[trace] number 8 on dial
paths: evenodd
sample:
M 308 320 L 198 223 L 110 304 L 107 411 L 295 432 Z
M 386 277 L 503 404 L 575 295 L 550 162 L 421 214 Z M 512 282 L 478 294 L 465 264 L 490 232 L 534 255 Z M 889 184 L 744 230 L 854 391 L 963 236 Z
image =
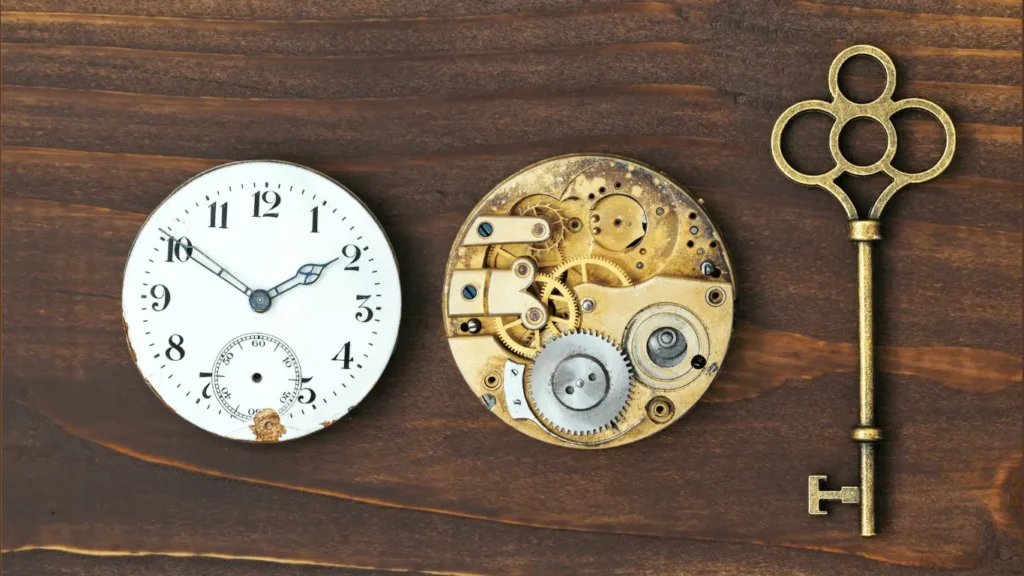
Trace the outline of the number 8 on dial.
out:
M 358 198 L 338 183 L 311 169 L 284 162 L 256 161 L 222 165 L 192 178 L 167 197 L 146 220 L 133 243 L 125 268 L 122 302 L 125 330 L 131 353 L 143 377 L 157 396 L 183 418 L 210 432 L 232 439 L 265 442 L 291 440 L 318 431 L 345 415 L 366 396 L 382 374 L 396 343 L 401 307 L 399 277 L 394 252 L 380 224 Z

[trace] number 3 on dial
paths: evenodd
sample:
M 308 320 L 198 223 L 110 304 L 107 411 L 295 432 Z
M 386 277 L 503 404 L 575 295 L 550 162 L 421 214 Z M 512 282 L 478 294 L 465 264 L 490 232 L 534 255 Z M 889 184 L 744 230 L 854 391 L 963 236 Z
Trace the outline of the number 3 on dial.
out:
M 365 397 L 381 375 L 396 343 L 401 301 L 397 263 L 388 239 L 373 215 L 349 190 L 318 172 L 289 163 L 262 161 L 227 164 L 201 174 L 179 187 L 154 210 L 137 235 L 126 264 L 121 305 L 128 342 L 140 372 L 155 393 L 179 415 L 203 429 L 227 438 L 264 442 L 291 440 L 319 430 L 342 417 Z

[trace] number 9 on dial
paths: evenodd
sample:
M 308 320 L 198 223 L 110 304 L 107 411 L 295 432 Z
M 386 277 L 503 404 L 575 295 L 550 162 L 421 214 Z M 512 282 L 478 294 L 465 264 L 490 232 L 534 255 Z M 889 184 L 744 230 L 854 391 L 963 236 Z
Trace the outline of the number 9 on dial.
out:
M 122 306 L 126 337 L 138 369 L 155 394 L 177 414 L 209 432 L 232 439 L 265 442 L 292 440 L 323 429 L 343 416 L 364 398 L 382 374 L 396 343 L 401 307 L 399 276 L 393 249 L 380 225 L 362 202 L 340 184 L 311 169 L 284 162 L 258 161 L 222 165 L 194 177 L 169 195 L 145 221 L 133 244 L 125 267 Z

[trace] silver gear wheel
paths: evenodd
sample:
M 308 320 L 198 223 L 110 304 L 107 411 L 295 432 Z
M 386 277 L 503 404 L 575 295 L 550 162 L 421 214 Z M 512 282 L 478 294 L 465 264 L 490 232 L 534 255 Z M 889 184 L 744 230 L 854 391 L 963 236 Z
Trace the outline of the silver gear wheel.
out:
M 617 423 L 622 421 L 633 396 L 632 369 L 626 354 L 611 340 L 594 331 L 576 331 L 560 335 L 546 342 L 526 372 L 526 395 L 531 408 L 537 417 L 553 432 L 575 437 L 586 437 L 612 429 L 617 429 Z

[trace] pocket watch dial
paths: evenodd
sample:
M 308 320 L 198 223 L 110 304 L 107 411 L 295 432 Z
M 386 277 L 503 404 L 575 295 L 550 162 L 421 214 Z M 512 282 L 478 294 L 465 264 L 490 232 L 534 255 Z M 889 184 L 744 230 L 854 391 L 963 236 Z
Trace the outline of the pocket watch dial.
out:
M 449 345 L 463 377 L 488 410 L 523 433 L 554 444 L 579 448 L 603 448 L 632 442 L 663 430 L 693 406 L 718 374 L 731 336 L 735 295 L 732 266 L 722 238 L 701 204 L 676 183 L 638 162 L 612 156 L 572 155 L 546 160 L 515 174 L 490 191 L 470 214 L 456 239 L 448 261 L 442 304 Z
M 388 239 L 373 215 L 351 192 L 325 176 L 307 168 L 283 162 L 257 161 L 227 164 L 198 175 L 173 192 L 147 219 L 134 242 L 125 269 L 122 305 L 127 340 L 139 370 L 153 391 L 176 413 L 205 430 L 233 439 L 270 442 L 294 439 L 322 429 L 348 413 L 367 394 L 380 377 L 394 348 L 400 319 L 401 298 L 397 265 Z

